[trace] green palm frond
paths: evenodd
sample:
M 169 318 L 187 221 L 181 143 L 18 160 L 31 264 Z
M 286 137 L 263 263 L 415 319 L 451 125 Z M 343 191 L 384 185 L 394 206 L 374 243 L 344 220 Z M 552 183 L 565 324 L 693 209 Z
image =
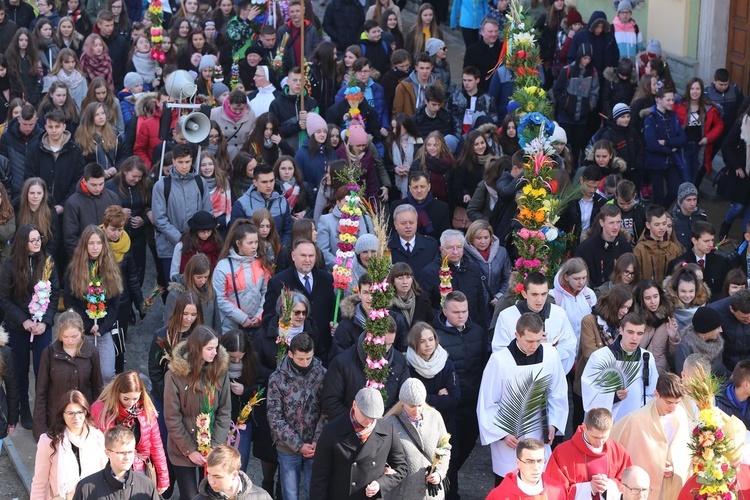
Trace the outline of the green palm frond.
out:
M 542 376 L 541 368 L 535 375 L 531 372 L 517 378 L 507 386 L 495 418 L 495 424 L 504 431 L 516 437 L 527 435 L 541 429 L 543 425 L 543 411 L 546 404 L 548 390 L 551 380 L 551 375 Z
M 597 374 L 593 383 L 605 394 L 614 393 L 630 386 L 638 377 L 640 370 L 640 364 L 635 353 L 632 355 L 625 355 L 622 360 L 617 360 L 613 358 L 608 358 L 601 361 L 596 365 L 594 369 Z

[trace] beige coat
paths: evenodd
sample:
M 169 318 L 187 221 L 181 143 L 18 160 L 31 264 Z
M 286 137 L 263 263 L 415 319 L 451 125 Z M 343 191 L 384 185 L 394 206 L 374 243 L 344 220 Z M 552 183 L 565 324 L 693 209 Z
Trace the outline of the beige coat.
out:
M 677 427 L 672 443 L 668 444 L 666 435 L 659 419 L 656 397 L 644 407 L 624 417 L 613 425 L 610 437 L 624 446 L 630 455 L 633 464 L 644 468 L 651 479 L 651 491 L 647 500 L 671 500 L 676 499 L 683 485 L 692 474 L 690 467 L 692 455 L 689 448 L 691 433 L 689 418 L 682 405 L 677 405 L 675 412 Z M 672 463 L 674 476 L 668 479 L 663 477 L 666 463 Z

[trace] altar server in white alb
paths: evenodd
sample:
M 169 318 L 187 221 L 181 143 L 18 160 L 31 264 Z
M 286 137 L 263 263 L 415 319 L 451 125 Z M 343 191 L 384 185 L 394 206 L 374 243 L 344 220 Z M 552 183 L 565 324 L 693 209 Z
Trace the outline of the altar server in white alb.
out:
M 564 434 L 568 413 L 567 384 L 563 367 L 556 349 L 542 342 L 544 338 L 544 324 L 537 314 L 525 313 L 517 320 L 515 337 L 506 348 L 492 354 L 483 374 L 477 407 L 477 414 L 482 445 L 490 445 L 493 471 L 498 479 L 517 468 L 515 448 L 523 438 L 535 438 L 545 443 L 546 457 L 550 456 L 551 451 L 549 445 L 555 436 Z
M 533 313 L 541 318 L 544 324 L 545 343 L 549 343 L 556 348 L 564 370 L 566 374 L 570 371 L 574 364 L 577 351 L 578 340 L 564 309 L 547 301 L 549 290 L 547 279 L 543 274 L 538 272 L 529 274 L 524 281 L 523 300 L 504 310 L 499 314 L 492 341 L 492 349 L 495 353 L 508 346 L 515 337 L 514 326 L 523 313 Z
M 615 422 L 632 412 L 644 406 L 653 398 L 658 376 L 655 360 L 650 352 L 638 347 L 646 329 L 645 318 L 632 311 L 622 318 L 618 338 L 610 345 L 594 351 L 588 361 L 581 377 L 581 386 L 584 411 L 588 411 L 593 408 L 606 408 L 611 411 Z

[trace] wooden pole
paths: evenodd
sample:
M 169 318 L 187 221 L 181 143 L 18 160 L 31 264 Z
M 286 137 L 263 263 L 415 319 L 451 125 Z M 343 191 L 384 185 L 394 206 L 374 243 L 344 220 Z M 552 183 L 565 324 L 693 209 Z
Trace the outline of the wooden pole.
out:
M 302 88 L 300 98 L 300 104 L 301 112 L 305 110 L 304 104 L 306 83 L 307 77 L 305 59 L 305 15 L 305 0 L 302 0 L 301 4 L 302 10 L 302 22 L 300 30 L 300 62 L 302 77 Z

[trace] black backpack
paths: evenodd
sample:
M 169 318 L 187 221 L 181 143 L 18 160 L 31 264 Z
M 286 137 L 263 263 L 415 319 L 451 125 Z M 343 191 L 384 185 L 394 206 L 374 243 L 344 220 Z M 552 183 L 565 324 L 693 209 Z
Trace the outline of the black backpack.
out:
M 172 179 L 171 176 L 166 176 L 164 179 L 164 189 L 165 207 L 168 207 L 168 203 L 171 190 Z M 204 186 L 201 176 L 197 175 L 193 178 L 197 185 L 200 192 L 201 198 L 204 196 Z

